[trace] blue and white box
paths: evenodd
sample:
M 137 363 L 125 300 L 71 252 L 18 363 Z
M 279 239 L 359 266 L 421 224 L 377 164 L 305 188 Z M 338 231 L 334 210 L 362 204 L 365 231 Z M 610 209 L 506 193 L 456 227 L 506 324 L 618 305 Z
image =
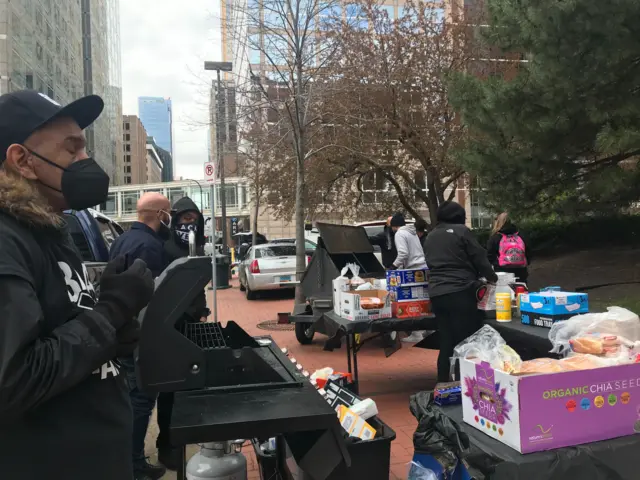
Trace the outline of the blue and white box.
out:
M 429 300 L 428 285 L 426 282 L 421 284 L 416 284 L 405 286 L 387 287 L 387 289 L 393 302 L 414 300 Z
M 386 272 L 387 288 L 403 286 L 414 284 L 423 284 L 428 282 L 428 269 L 412 269 L 410 270 L 389 270 Z
M 522 323 L 525 324 L 550 328 L 554 322 L 567 319 L 580 314 L 589 313 L 588 294 L 584 293 L 570 292 L 563 291 L 558 287 L 549 287 L 538 292 L 520 295 L 520 310 Z

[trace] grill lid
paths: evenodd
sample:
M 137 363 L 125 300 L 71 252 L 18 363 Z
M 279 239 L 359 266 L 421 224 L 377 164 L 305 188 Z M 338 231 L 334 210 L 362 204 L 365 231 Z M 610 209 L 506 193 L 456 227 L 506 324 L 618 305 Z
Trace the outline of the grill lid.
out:
M 317 223 L 317 227 L 326 250 L 330 255 L 337 254 L 348 254 L 373 253 L 374 249 L 369 240 L 364 227 L 358 226 L 342 225 L 322 223 Z

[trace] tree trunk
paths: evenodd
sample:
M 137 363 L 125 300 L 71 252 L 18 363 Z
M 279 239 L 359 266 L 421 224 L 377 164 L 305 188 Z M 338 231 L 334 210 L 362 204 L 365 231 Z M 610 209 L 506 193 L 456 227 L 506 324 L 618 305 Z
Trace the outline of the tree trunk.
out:
M 297 164 L 296 187 L 295 212 L 296 232 L 296 278 L 298 282 L 301 282 L 306 266 L 305 237 L 305 214 L 304 210 L 305 188 L 304 165 L 304 161 L 298 158 Z M 305 303 L 306 299 L 302 291 L 301 284 L 297 283 L 295 299 L 297 304 Z
M 259 211 L 260 203 L 260 196 L 256 194 L 255 201 L 254 212 L 254 216 L 251 227 L 252 231 L 252 246 L 255 246 L 257 244 L 258 222 Z

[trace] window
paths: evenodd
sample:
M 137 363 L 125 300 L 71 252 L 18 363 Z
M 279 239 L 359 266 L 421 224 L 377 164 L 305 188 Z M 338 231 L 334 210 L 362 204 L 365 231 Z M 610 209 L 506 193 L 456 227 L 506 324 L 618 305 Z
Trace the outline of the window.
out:
M 267 62 L 273 65 L 279 66 L 280 65 L 286 65 L 289 54 L 289 46 L 287 41 L 283 36 L 275 34 L 264 35 L 264 50 Z
M 117 193 L 113 192 L 108 194 L 106 202 L 102 203 L 99 207 L 100 212 L 108 216 L 117 214 Z
M 131 161 L 131 157 L 128 153 L 126 156 L 125 154 L 125 161 L 126 163 L 130 163 Z
M 296 249 L 295 245 L 273 245 L 266 247 L 255 248 L 255 258 L 269 258 L 287 256 L 296 256 Z
M 380 7 L 381 11 L 386 12 L 387 15 L 389 19 L 393 20 L 395 17 L 395 7 L 391 5 L 383 5 Z
M 130 140 L 130 134 L 124 134 L 124 141 L 129 142 Z
M 337 27 L 342 21 L 342 9 L 341 5 L 334 3 L 329 4 L 319 4 L 318 10 L 319 24 L 319 30 L 330 30 Z
M 260 37 L 260 35 L 251 35 L 249 39 L 249 45 L 248 43 L 249 53 L 249 63 L 254 64 L 260 64 L 261 62 Z
M 130 152 L 131 150 L 131 146 L 130 144 L 126 144 L 125 146 L 125 150 L 126 152 Z
M 135 191 L 136 192 L 122 192 L 122 211 L 123 215 L 132 214 L 136 213 L 136 206 L 139 196 L 139 192 Z M 125 183 L 131 183 L 131 177 L 127 176 L 125 179 Z
M 364 30 L 368 28 L 368 19 L 366 18 L 366 14 L 361 6 L 355 4 L 351 4 L 346 6 L 346 20 L 349 25 L 357 29 Z
M 284 29 L 286 24 L 286 18 L 287 14 L 285 2 L 278 0 L 264 0 L 262 3 L 263 26 L 268 29 Z
M 386 190 L 386 182 L 383 175 L 372 172 L 368 172 L 362 179 L 361 184 L 361 188 L 363 192 L 362 199 L 362 204 L 373 204 L 380 203 L 381 199 L 380 197 Z
M 129 173 L 130 175 L 131 171 L 131 166 L 129 165 L 130 166 L 126 166 L 125 169 L 125 173 Z
M 131 178 L 130 176 L 126 176 L 125 178 L 125 182 L 123 183 L 127 184 L 131 184 Z
M 124 125 L 125 128 L 123 128 L 127 131 L 131 130 L 130 129 L 130 123 L 128 122 L 127 121 Z

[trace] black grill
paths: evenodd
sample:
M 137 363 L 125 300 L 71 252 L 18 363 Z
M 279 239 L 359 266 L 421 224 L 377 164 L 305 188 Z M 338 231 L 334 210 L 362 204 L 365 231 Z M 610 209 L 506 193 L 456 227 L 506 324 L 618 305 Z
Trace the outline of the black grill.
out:
M 182 328 L 181 333 L 192 342 L 200 348 L 206 351 L 215 349 L 226 348 L 227 344 L 222 328 L 219 323 L 187 323 Z

